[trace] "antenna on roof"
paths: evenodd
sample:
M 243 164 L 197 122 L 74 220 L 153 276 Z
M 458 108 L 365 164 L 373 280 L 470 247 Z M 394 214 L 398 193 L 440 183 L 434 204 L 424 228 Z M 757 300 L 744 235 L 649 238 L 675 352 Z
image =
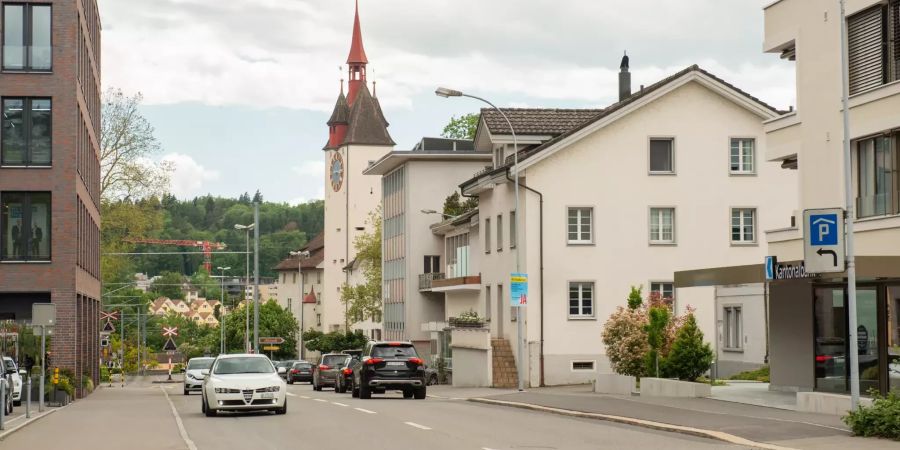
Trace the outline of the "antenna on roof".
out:
M 342 77 L 340 80 L 340 92 L 343 96 L 344 92 L 344 80 Z
M 373 79 L 373 97 L 377 97 L 377 81 L 374 81 Z

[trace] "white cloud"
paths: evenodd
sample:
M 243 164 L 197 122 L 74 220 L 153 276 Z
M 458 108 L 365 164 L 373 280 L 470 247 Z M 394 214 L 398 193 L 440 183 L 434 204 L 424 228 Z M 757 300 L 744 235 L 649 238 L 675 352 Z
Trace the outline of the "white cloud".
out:
M 171 179 L 171 190 L 173 195 L 181 199 L 191 198 L 204 193 L 203 189 L 206 182 L 218 180 L 221 175 L 216 171 L 208 169 L 196 162 L 191 156 L 178 153 L 171 153 L 162 157 L 163 161 L 170 163 L 175 167 Z
M 314 177 L 318 179 L 318 181 L 324 181 L 325 162 L 320 160 L 310 160 L 308 161 L 303 161 L 301 165 L 292 167 L 292 171 L 301 176 L 302 177 Z

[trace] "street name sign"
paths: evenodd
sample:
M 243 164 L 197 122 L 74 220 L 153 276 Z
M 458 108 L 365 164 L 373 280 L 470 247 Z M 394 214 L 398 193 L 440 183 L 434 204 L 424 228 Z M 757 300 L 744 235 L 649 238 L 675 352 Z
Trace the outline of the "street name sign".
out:
M 263 350 L 268 351 L 278 351 L 280 347 L 278 346 L 273 345 L 269 346 L 265 346 L 264 345 Z
M 510 305 L 513 307 L 523 307 L 527 305 L 528 287 L 528 275 L 524 273 L 512 273 L 510 279 Z
M 284 343 L 285 339 L 282 337 L 260 337 L 259 339 L 259 343 L 262 344 L 270 344 L 279 345 Z
M 807 273 L 839 273 L 845 271 L 844 214 L 844 210 L 840 208 L 831 208 L 829 209 L 811 209 L 805 210 L 803 215 L 804 237 L 804 265 Z

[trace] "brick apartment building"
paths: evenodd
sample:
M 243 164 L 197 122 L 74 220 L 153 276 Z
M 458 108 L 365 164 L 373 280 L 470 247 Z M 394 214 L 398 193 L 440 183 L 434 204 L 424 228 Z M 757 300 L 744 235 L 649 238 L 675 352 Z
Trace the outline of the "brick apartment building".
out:
M 57 305 L 57 324 L 53 332 L 51 366 L 71 369 L 76 375 L 75 385 L 80 388 L 84 375 L 98 382 L 100 287 L 99 225 L 100 179 L 99 148 L 100 118 L 100 19 L 96 0 L 2 1 L 2 71 L 0 75 L 0 101 L 2 109 L 2 134 L 0 138 L 0 320 L 30 321 L 32 303 L 51 302 Z

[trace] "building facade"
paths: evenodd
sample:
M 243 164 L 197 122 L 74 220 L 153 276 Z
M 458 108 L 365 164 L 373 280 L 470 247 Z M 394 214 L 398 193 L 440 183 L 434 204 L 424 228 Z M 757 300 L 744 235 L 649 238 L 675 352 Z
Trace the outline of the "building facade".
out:
M 445 256 L 442 237 L 430 233 L 428 228 L 442 212 L 445 200 L 459 189 L 457 183 L 491 163 L 491 152 L 476 152 L 472 141 L 434 138 L 424 138 L 410 151 L 395 151 L 384 156 L 365 170 L 365 174 L 380 177 L 383 195 L 382 204 L 383 226 L 383 325 L 385 339 L 410 340 L 417 346 L 420 355 L 434 355 L 436 335 L 446 327 L 444 295 L 433 291 L 431 283 L 454 274 L 448 272 L 451 263 Z
M 797 195 L 784 190 L 795 183 L 792 172 L 761 164 L 764 147 L 763 121 L 777 117 L 780 112 L 695 65 L 662 80 L 631 94 L 630 84 L 621 85 L 621 100 L 598 112 L 554 137 L 547 133 L 539 143 L 541 129 L 528 130 L 548 121 L 539 117 L 547 112 L 507 111 L 519 135 L 520 199 L 518 212 L 515 207 L 515 183 L 512 177 L 512 151 L 508 126 L 490 124 L 491 114 L 485 114 L 477 133 L 491 136 L 478 144 L 496 152 L 494 169 L 478 174 L 462 184 L 463 194 L 479 196 L 480 248 L 470 250 L 481 259 L 481 297 L 478 311 L 489 320 L 492 338 L 509 340 L 517 361 L 525 361 L 526 386 L 584 383 L 610 368 L 600 338 L 605 320 L 620 306 L 624 306 L 631 287 L 641 285 L 645 296 L 653 291 L 672 299 L 679 314 L 692 307 L 708 341 L 716 342 L 715 290 L 674 291 L 674 272 L 693 266 L 700 252 L 708 259 L 735 264 L 758 262 L 766 254 L 762 230 L 786 226 Z M 520 257 L 520 271 L 529 274 L 528 304 L 523 313 L 525 336 L 517 336 L 516 309 L 510 306 L 510 273 L 516 271 L 516 257 Z M 526 355 L 518 355 L 516 341 L 521 338 L 525 343 Z M 759 296 L 753 307 L 763 310 L 763 299 Z M 622 65 L 623 74 L 628 72 L 627 56 Z M 521 234 L 516 234 L 517 214 L 520 220 Z
M 100 131 L 100 20 L 96 0 L 50 0 L 41 2 L 2 2 L 3 33 L 2 72 L 0 76 L 0 100 L 3 109 L 0 164 L 0 228 L 2 232 L 0 239 L 0 318 L 25 323 L 30 322 L 32 304 L 52 302 L 57 307 L 57 320 L 51 346 L 53 366 L 72 370 L 76 375 L 75 385 L 80 387 L 85 375 L 98 384 L 100 287 L 100 197 L 99 135 Z
M 381 184 L 377 178 L 363 176 L 363 172 L 369 165 L 391 151 L 395 144 L 387 129 L 388 125 L 378 100 L 369 89 L 366 72 L 368 61 L 363 44 L 358 8 L 354 22 L 350 53 L 347 60 L 348 70 L 348 90 L 345 97 L 342 80 L 341 90 L 332 115 L 328 121 L 329 135 L 328 141 L 323 150 L 326 164 L 325 185 L 324 278 L 322 312 L 323 331 L 327 332 L 348 329 L 350 319 L 346 317 L 346 307 L 340 300 L 340 288 L 349 282 L 350 272 L 343 270 L 355 259 L 356 253 L 353 245 L 356 237 L 373 231 L 371 216 L 377 214 L 381 198 Z
M 303 252 L 308 252 L 308 256 L 292 256 L 281 261 L 275 268 L 278 275 L 276 282 L 278 286 L 277 293 L 277 300 L 278 304 L 292 313 L 296 319 L 301 331 L 315 330 L 322 331 L 322 305 L 325 295 L 323 288 L 324 282 L 324 234 L 320 233 L 298 251 Z M 298 348 L 298 355 L 306 358 L 306 350 Z

